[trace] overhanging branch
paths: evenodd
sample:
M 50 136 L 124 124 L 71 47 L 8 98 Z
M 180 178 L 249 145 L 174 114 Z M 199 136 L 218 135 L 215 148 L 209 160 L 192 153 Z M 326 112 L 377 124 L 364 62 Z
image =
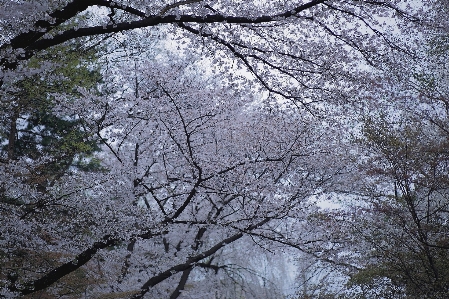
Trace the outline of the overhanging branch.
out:
M 111 1 L 97 0 L 74 0 L 61 9 L 49 14 L 56 21 L 52 24 L 47 21 L 37 21 L 34 25 L 35 28 L 41 28 L 41 30 L 32 30 L 21 34 L 12 39 L 8 44 L 2 45 L 2 49 L 10 48 L 13 49 L 24 49 L 25 53 L 18 55 L 12 60 L 5 58 L 0 59 L 0 66 L 7 69 L 15 69 L 20 61 L 28 60 L 37 52 L 76 38 L 120 32 L 135 29 L 156 26 L 162 24 L 195 23 L 202 24 L 221 23 L 244 24 L 258 24 L 278 21 L 287 18 L 291 17 L 301 12 L 325 2 L 325 0 L 314 0 L 282 13 L 271 15 L 262 15 L 258 17 L 239 16 L 235 16 L 220 14 L 212 14 L 203 16 L 199 15 L 147 15 L 136 9 L 126 6 L 118 6 Z M 119 9 L 144 19 L 101 26 L 95 26 L 83 28 L 73 28 L 51 37 L 47 38 L 42 38 L 50 31 L 57 26 L 68 20 L 91 6 L 101 6 Z

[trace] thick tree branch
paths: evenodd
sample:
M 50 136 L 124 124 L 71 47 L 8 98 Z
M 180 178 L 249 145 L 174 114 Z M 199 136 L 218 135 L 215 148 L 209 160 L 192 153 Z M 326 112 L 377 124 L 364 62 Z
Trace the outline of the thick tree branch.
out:
M 23 289 L 18 290 L 14 285 L 11 289 L 14 292 L 18 292 L 24 295 L 30 294 L 44 289 L 48 287 L 61 278 L 68 274 L 73 272 L 90 261 L 95 254 L 101 249 L 102 249 L 116 245 L 120 242 L 120 240 L 106 236 L 103 241 L 97 242 L 92 246 L 76 256 L 73 260 L 58 267 L 54 269 L 42 277 L 26 285 L 27 286 Z
M 25 53 L 18 54 L 12 61 L 3 57 L 0 61 L 0 66 L 9 69 L 13 69 L 17 67 L 19 61 L 28 60 L 37 52 L 76 38 L 120 32 L 140 28 L 155 26 L 161 24 L 196 23 L 200 24 L 217 23 L 248 24 L 256 24 L 272 22 L 291 17 L 301 12 L 325 2 L 325 0 L 314 0 L 279 14 L 269 15 L 262 15 L 258 17 L 234 16 L 219 14 L 201 16 L 193 15 L 145 15 L 145 19 L 102 26 L 95 26 L 84 28 L 76 28 L 67 30 L 62 33 L 49 38 L 41 38 L 48 32 L 56 26 L 68 20 L 89 7 L 94 5 L 110 7 L 115 7 L 111 1 L 93 0 L 74 0 L 61 10 L 56 11 L 50 14 L 56 21 L 53 25 L 46 21 L 40 21 L 36 22 L 35 27 L 44 28 L 43 32 L 33 31 L 21 34 L 16 37 L 8 44 L 1 48 L 24 49 Z M 144 17 L 140 11 L 125 7 L 124 10 L 128 12 L 139 16 Z
M 73 0 L 64 7 L 49 14 L 53 21 L 51 22 L 44 20 L 40 20 L 36 22 L 33 27 L 37 30 L 33 30 L 20 34 L 12 39 L 7 46 L 10 46 L 12 49 L 26 48 L 30 45 L 38 40 L 54 28 L 75 16 L 79 13 L 87 9 L 90 5 L 94 5 L 99 1 L 91 0 Z M 2 48 L 6 47 L 6 45 L 2 45 L 1 49 Z
M 13 292 L 17 292 L 24 296 L 50 287 L 51 285 L 67 275 L 77 270 L 91 260 L 99 250 L 118 245 L 125 240 L 118 238 L 114 238 L 110 236 L 105 236 L 102 241 L 96 242 L 91 246 L 76 256 L 70 261 L 50 271 L 42 277 L 29 283 L 24 283 L 25 287 L 20 289 L 13 285 L 9 286 L 9 290 Z M 166 230 L 154 233 L 149 231 L 138 235 L 132 236 L 129 241 L 133 247 L 136 239 L 150 239 L 155 236 L 166 234 Z M 131 250 L 129 246 L 127 250 Z
M 181 291 L 184 290 L 186 284 L 188 280 L 188 278 L 193 268 L 194 267 L 191 267 L 183 271 L 182 275 L 177 287 L 176 288 L 170 296 L 170 299 L 175 299 L 179 297 L 180 294 L 181 296 Z

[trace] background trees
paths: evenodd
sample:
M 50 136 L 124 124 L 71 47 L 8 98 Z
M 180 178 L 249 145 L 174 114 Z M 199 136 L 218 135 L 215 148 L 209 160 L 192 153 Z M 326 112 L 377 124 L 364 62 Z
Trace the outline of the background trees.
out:
M 381 99 L 375 102 L 382 104 L 383 112 L 369 111 L 364 119 L 363 146 L 367 150 L 363 156 L 362 168 L 367 174 L 365 181 L 366 188 L 359 192 L 368 197 L 364 200 L 369 205 L 359 205 L 353 217 L 360 223 L 355 230 L 357 236 L 364 241 L 368 254 L 362 254 L 362 259 L 366 259 L 367 267 L 351 278 L 352 282 L 362 287 L 366 295 L 389 298 L 442 298 L 448 292 L 447 255 L 446 237 L 447 233 L 447 134 L 444 129 L 447 123 L 447 111 L 445 104 L 447 82 L 445 78 L 447 71 L 446 65 L 440 59 L 446 55 L 442 41 L 447 34 L 438 30 L 423 40 L 423 63 L 410 66 L 407 72 L 400 77 L 392 76 L 393 80 L 381 86 Z
M 419 55 L 415 40 L 432 27 L 432 13 L 417 2 L 409 4 L 393 1 L 274 1 L 237 3 L 225 1 L 187 1 L 171 3 L 153 1 L 134 3 L 97 0 L 27 2 L 3 1 L 4 11 L 0 14 L 1 40 L 1 95 L 4 106 L 4 150 L 1 165 L 2 189 L 2 267 L 0 280 L 4 296 L 30 295 L 103 297 L 158 297 L 237 296 L 260 298 L 280 295 L 281 291 L 268 286 L 266 277 L 256 279 L 258 272 L 242 262 L 242 253 L 258 249 L 276 252 L 293 247 L 351 273 L 362 265 L 349 260 L 360 250 L 351 229 L 361 227 L 347 219 L 347 210 L 334 215 L 316 207 L 323 195 L 333 198 L 354 186 L 361 175 L 351 155 L 356 149 L 348 133 L 357 132 L 356 109 L 369 107 L 361 100 L 374 85 L 383 86 L 383 71 L 392 65 L 397 76 Z M 403 170 L 403 143 L 390 143 L 390 124 L 378 135 L 375 122 L 366 123 L 364 145 L 383 161 L 393 161 L 392 170 Z M 417 173 L 439 169 L 438 180 L 444 177 L 443 153 L 419 156 L 425 144 L 415 141 Z M 427 207 L 429 224 L 437 213 L 435 225 L 413 235 L 428 252 L 440 239 L 426 239 L 430 231 L 444 228 L 442 204 Z M 394 177 L 398 187 L 393 199 L 413 208 L 416 184 L 406 172 Z M 369 179 L 379 178 L 377 188 L 383 188 L 385 179 L 396 173 L 385 165 Z M 81 279 L 76 288 L 68 283 L 74 275 Z M 98 66 L 91 64 L 95 51 L 100 52 Z M 373 239 L 376 231 L 363 228 L 363 233 Z M 363 221 L 379 217 L 371 210 Z M 422 182 L 425 191 L 430 182 Z M 389 193 L 380 202 L 388 202 Z M 417 225 L 416 216 L 409 223 Z
M 353 277 L 353 281 L 367 285 L 379 292 L 379 285 L 386 287 L 384 296 L 395 298 L 439 298 L 447 293 L 447 248 L 446 244 L 447 228 L 447 173 L 446 137 L 442 136 L 432 127 L 425 123 L 404 123 L 406 118 L 402 116 L 400 122 L 368 124 L 366 128 L 367 140 L 380 155 L 374 162 L 377 167 L 370 167 L 371 176 L 387 183 L 382 189 L 377 188 L 370 206 L 371 216 L 358 217 L 359 221 L 365 224 L 358 229 L 358 235 L 367 242 L 373 260 L 371 265 Z

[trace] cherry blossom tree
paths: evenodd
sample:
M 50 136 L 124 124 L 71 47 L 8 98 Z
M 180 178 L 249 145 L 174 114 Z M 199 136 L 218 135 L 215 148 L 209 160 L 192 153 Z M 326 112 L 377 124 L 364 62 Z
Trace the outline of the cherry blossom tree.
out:
M 61 254 L 69 259 L 58 266 L 29 265 L 29 273 L 7 273 L 13 277 L 19 276 L 9 286 L 10 290 L 25 294 L 47 289 L 55 282 L 85 265 L 91 267 L 94 256 L 101 266 L 96 270 L 95 281 L 105 280 L 104 285 L 98 283 L 96 292 L 135 292 L 138 284 L 140 289 L 133 297 L 139 298 L 149 293 L 166 294 L 169 289 L 173 298 L 177 297 L 184 288 L 188 278 L 202 276 L 204 271 L 220 272 L 221 267 L 228 270 L 227 264 L 214 264 L 215 257 L 226 245 L 252 236 L 257 244 L 261 238 L 287 238 L 291 233 L 280 228 L 281 220 L 300 217 L 311 204 L 306 200 L 309 196 L 327 187 L 336 169 L 327 169 L 324 162 L 328 153 L 321 145 L 322 133 L 308 114 L 301 115 L 280 107 L 265 108 L 245 92 L 237 93 L 222 83 L 219 87 L 215 84 L 204 82 L 187 75 L 179 76 L 170 82 L 159 81 L 173 66 L 158 66 L 150 67 L 151 73 L 138 72 L 144 77 L 132 92 L 125 92 L 112 98 L 85 93 L 84 106 L 76 109 L 91 132 L 96 132 L 105 145 L 101 158 L 107 171 L 103 173 L 69 172 L 44 193 L 30 188 L 30 194 L 20 194 L 24 205 L 8 206 L 9 217 L 4 219 L 4 237 L 11 252 L 23 251 L 30 257 L 47 250 Z M 23 239 L 27 234 L 18 234 L 14 228 L 19 228 L 16 221 L 29 228 L 30 232 L 37 231 L 32 241 Z M 41 204 L 24 213 L 23 206 L 33 205 L 33 195 Z M 14 196 L 15 189 L 10 188 L 4 192 L 10 197 Z M 48 272 L 43 276 L 33 274 L 41 271 Z M 73 108 L 60 106 L 56 111 Z
M 2 1 L 0 16 L 0 84 L 2 101 L 15 91 L 18 83 L 47 73 L 62 75 L 52 62 L 29 65 L 30 59 L 49 54 L 56 48 L 81 43 L 83 52 L 101 47 L 103 82 L 98 82 L 96 93 L 78 85 L 77 98 L 54 92 L 52 113 L 60 118 L 74 114 L 85 132 L 101 143 L 102 149 L 94 158 L 102 162 L 103 172 L 88 172 L 69 167 L 42 189 L 29 181 L 50 158 L 44 155 L 36 159 L 11 155 L 1 161 L 1 248 L 2 268 L 0 279 L 3 296 L 33 295 L 112 296 L 136 298 L 150 297 L 189 298 L 199 291 L 206 296 L 220 296 L 227 291 L 216 286 L 235 286 L 244 269 L 235 267 L 246 253 L 255 249 L 278 250 L 286 246 L 304 251 L 334 263 L 339 263 L 323 253 L 338 255 L 347 236 L 335 236 L 329 226 L 311 227 L 311 223 L 322 223 L 312 198 L 335 189 L 347 178 L 349 161 L 344 156 L 345 139 L 339 121 L 321 118 L 327 114 L 345 113 L 347 105 L 358 99 L 377 68 L 396 63 L 398 69 L 415 58 L 415 33 L 434 25 L 421 4 L 396 1 L 231 1 L 122 1 L 88 0 L 56 1 Z M 246 297 L 261 298 L 268 288 L 260 288 L 254 275 L 247 273 L 240 286 Z M 144 54 L 152 46 L 154 56 Z M 399 38 L 398 30 L 405 32 L 404 38 Z

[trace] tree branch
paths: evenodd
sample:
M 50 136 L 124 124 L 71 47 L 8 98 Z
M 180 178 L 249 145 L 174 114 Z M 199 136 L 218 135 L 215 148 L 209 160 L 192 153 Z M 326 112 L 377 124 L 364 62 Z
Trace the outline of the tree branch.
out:
M 144 298 L 143 297 L 150 289 L 152 287 L 169 278 L 175 274 L 188 269 L 203 259 L 208 257 L 212 255 L 222 248 L 231 243 L 243 237 L 244 233 L 240 232 L 219 242 L 214 246 L 198 255 L 194 256 L 190 258 L 184 263 L 176 265 L 163 272 L 160 273 L 152 277 L 141 287 L 141 291 L 132 297 L 134 299 Z M 249 227 L 245 230 L 245 234 L 267 223 L 271 219 L 266 218 L 259 222 Z
M 170 299 L 175 299 L 179 297 L 180 294 L 181 296 L 181 291 L 184 290 L 186 284 L 188 280 L 188 278 L 193 268 L 194 267 L 189 267 L 189 268 L 183 271 L 182 275 L 177 287 L 176 288 L 170 296 Z
M 21 34 L 14 38 L 7 44 L 0 48 L 24 49 L 25 53 L 18 54 L 13 61 L 6 58 L 0 59 L 0 66 L 9 69 L 15 69 L 20 61 L 28 60 L 37 52 L 76 38 L 120 32 L 139 28 L 152 27 L 161 24 L 176 24 L 189 22 L 201 24 L 216 23 L 249 24 L 256 24 L 272 22 L 291 17 L 303 11 L 325 2 L 325 0 L 314 0 L 282 13 L 273 15 L 262 15 L 258 17 L 236 16 L 217 14 L 201 16 L 197 15 L 145 15 L 145 19 L 101 26 L 95 26 L 83 28 L 75 28 L 67 30 L 62 33 L 49 38 L 43 38 L 43 36 L 56 26 L 68 20 L 89 7 L 95 5 L 109 7 L 114 7 L 113 2 L 101 0 L 74 0 L 65 7 L 50 14 L 56 21 L 53 25 L 46 21 L 37 21 L 34 26 L 44 28 L 43 32 L 37 31 L 31 31 Z M 128 7 L 123 8 L 115 7 L 130 13 L 143 17 L 142 12 Z
M 22 295 L 30 294 L 47 288 L 60 279 L 73 272 L 90 261 L 99 250 L 118 245 L 125 240 L 118 238 L 112 238 L 110 235 L 103 237 L 103 241 L 95 242 L 92 246 L 85 250 L 70 261 L 50 271 L 42 277 L 29 283 L 24 284 L 25 287 L 20 289 L 13 285 L 8 286 L 10 291 L 19 293 Z M 136 239 L 149 239 L 155 236 L 166 234 L 166 231 L 161 231 L 156 233 L 148 232 L 133 236 L 128 240 L 133 247 Z M 130 250 L 131 246 L 127 248 Z
M 90 261 L 95 254 L 101 249 L 116 245 L 121 241 L 115 238 L 110 238 L 109 236 L 105 236 L 104 241 L 96 242 L 92 246 L 76 256 L 73 260 L 62 265 L 54 269 L 42 277 L 30 283 L 26 284 L 25 288 L 19 290 L 14 286 L 10 287 L 11 291 L 20 293 L 24 295 L 30 294 L 44 289 L 48 287 L 61 278 L 72 272 L 76 270 Z

